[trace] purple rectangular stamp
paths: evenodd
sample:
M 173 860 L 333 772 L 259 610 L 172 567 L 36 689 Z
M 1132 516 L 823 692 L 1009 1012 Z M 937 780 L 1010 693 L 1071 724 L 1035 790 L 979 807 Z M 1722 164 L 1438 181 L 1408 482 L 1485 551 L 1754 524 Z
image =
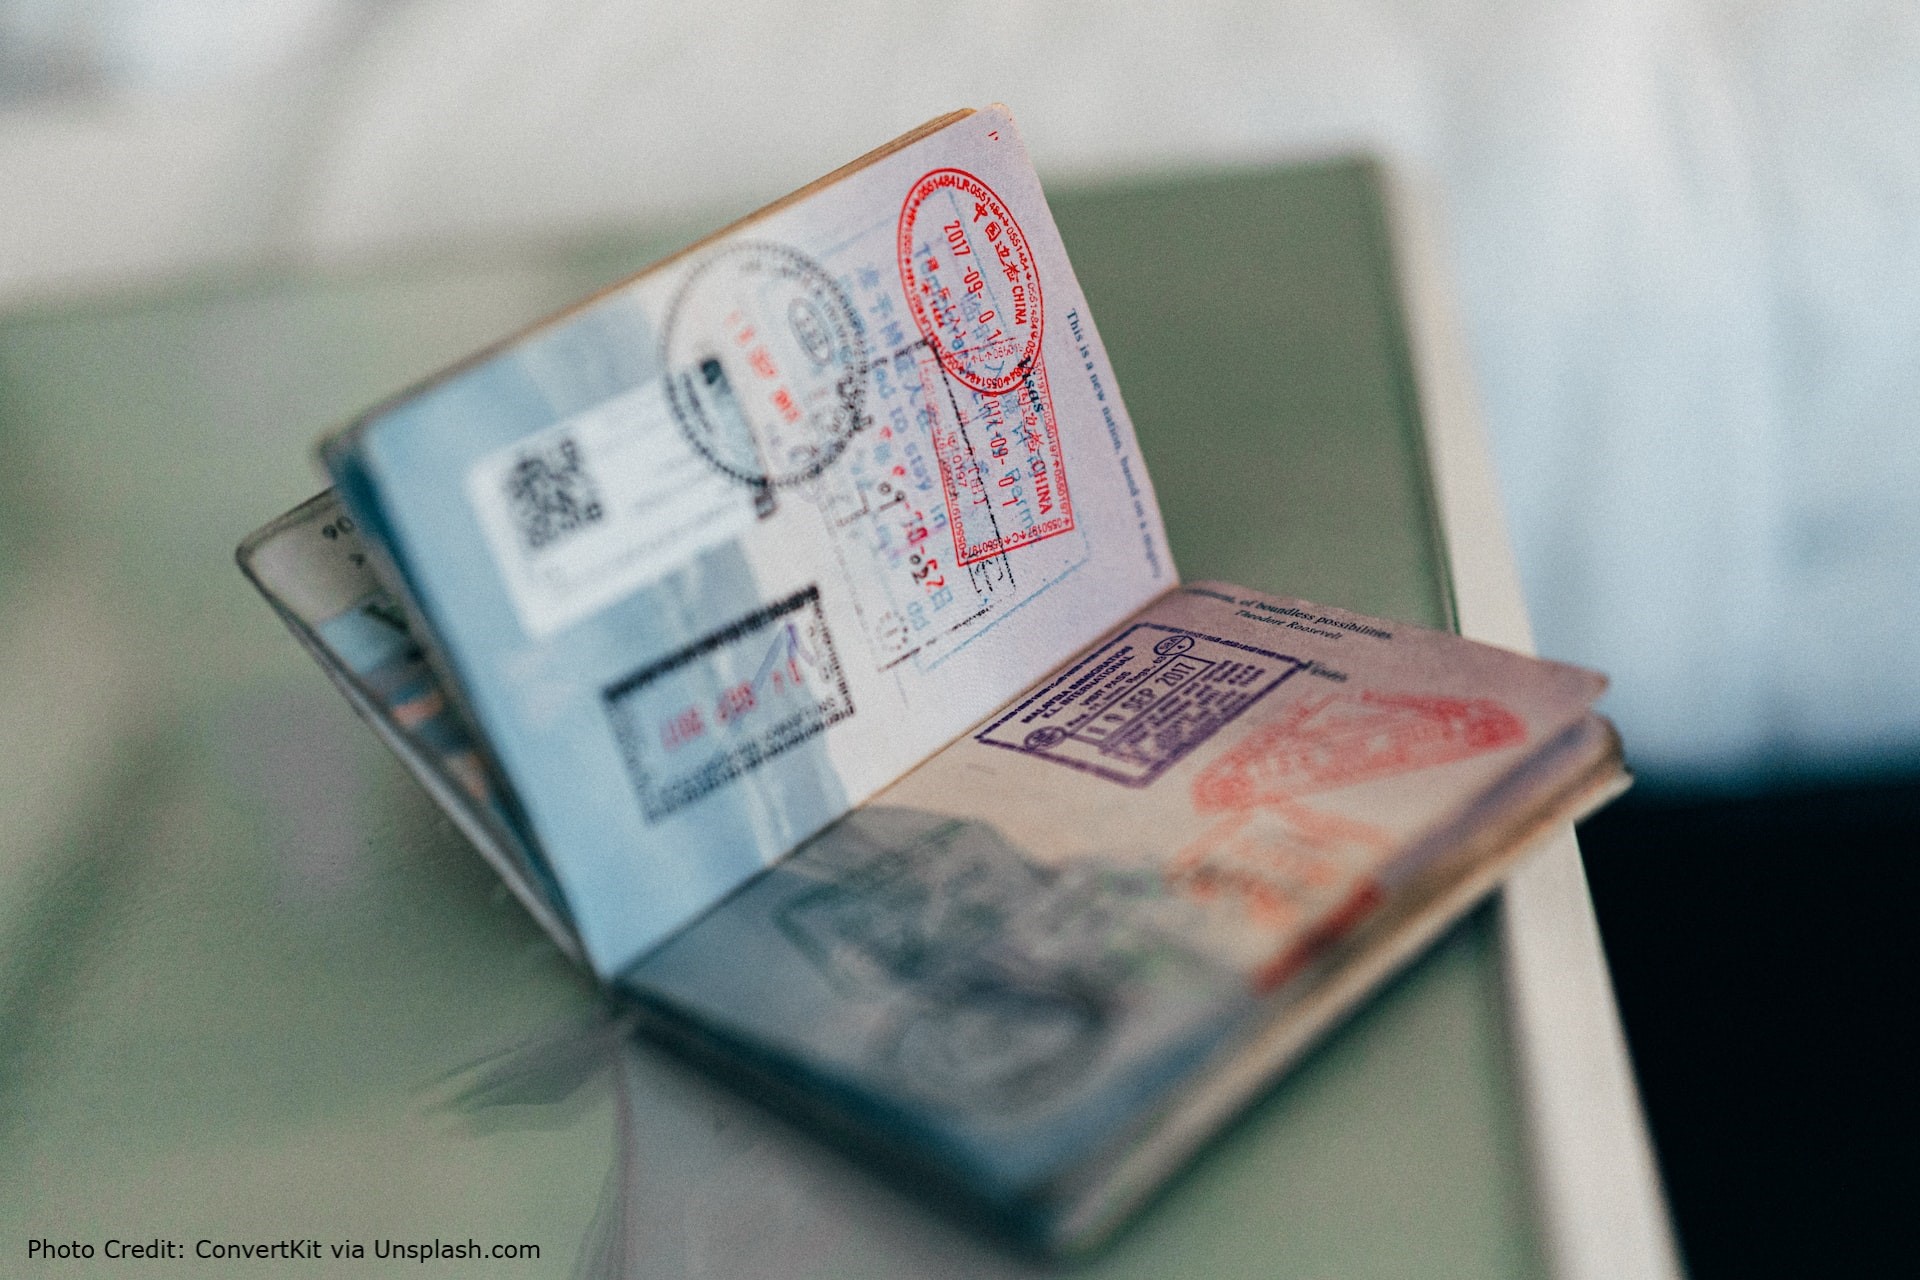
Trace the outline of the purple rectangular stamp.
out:
M 1308 662 L 1183 629 L 1139 622 L 1096 650 L 974 736 L 977 741 L 1048 759 L 1136 788 L 1147 785 Z

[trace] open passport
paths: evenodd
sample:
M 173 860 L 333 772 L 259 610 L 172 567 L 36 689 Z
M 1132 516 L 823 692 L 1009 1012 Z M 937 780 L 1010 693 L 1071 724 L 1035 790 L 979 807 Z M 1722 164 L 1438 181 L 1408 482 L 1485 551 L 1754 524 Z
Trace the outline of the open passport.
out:
M 1181 584 L 1119 390 L 1012 118 L 997 107 L 946 116 L 373 410 L 321 445 L 335 487 L 249 537 L 238 559 L 293 632 L 553 937 L 676 1049 L 1040 1252 L 1093 1248 L 1319 1035 L 1494 887 L 1537 838 L 1623 786 L 1618 739 L 1593 709 L 1600 676 L 1423 629 L 1212 582 Z

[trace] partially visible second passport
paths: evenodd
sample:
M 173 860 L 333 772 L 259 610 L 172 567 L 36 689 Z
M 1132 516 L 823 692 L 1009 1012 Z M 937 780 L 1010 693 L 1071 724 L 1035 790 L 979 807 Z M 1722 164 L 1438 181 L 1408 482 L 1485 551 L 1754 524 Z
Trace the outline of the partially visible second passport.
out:
M 1267 1080 L 1497 883 L 1537 836 L 1623 786 L 1617 739 L 1592 709 L 1602 678 L 1440 633 L 1214 583 L 1179 585 L 1121 396 L 1011 117 L 998 107 L 946 117 L 372 412 L 323 447 L 338 486 L 248 539 L 241 563 L 301 640 L 558 941 L 641 1011 L 656 1036 L 1043 1251 L 1064 1254 L 1097 1245 Z

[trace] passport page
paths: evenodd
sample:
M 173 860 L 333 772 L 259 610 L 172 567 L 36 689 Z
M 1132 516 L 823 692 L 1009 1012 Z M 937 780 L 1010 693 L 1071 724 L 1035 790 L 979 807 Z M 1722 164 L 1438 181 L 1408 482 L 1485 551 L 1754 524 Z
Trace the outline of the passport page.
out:
M 897 777 L 1176 581 L 1147 474 L 1095 329 L 1011 117 L 998 106 L 934 124 L 377 410 L 326 444 L 323 455 L 388 580 L 424 625 L 416 628 L 522 808 L 530 837 L 548 858 L 589 957 L 603 975 L 617 970 L 823 826 Z
M 1174 590 L 635 965 L 619 980 L 684 1048 L 906 1165 L 1048 1252 L 1094 1244 L 1265 1080 L 1492 884 L 1546 817 L 1563 818 L 1619 776 L 1616 742 L 1589 708 L 1605 683 L 1597 675 L 1436 633 L 1214 583 Z
M 509 790 L 492 775 L 464 723 L 454 712 L 397 602 L 375 577 L 355 522 L 331 491 L 318 495 L 250 536 L 236 552 L 240 567 L 344 695 L 480 852 L 568 956 L 582 958 L 564 904 L 545 862 L 527 836 Z

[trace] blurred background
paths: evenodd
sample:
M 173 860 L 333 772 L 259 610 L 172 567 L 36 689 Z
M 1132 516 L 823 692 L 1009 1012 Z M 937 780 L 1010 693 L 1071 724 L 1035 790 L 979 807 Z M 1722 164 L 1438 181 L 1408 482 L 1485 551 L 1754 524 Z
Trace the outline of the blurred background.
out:
M 941 7 L 867 3 L 642 6 L 570 0 L 0 0 L 0 307 L 226 268 L 349 261 L 442 247 L 573 237 L 637 223 L 686 223 L 750 207 L 956 103 L 1010 102 L 1049 180 L 1201 168 L 1360 148 L 1430 176 L 1542 651 L 1610 671 L 1612 704 L 1647 779 L 1688 785 L 1920 764 L 1920 662 L 1906 622 L 1920 596 L 1920 289 L 1920 14 L 1904 4 L 1646 0 L 1143 4 L 1040 2 L 975 4 L 963 29 Z
M 1911 1006 L 1904 938 L 1920 765 L 1920 8 L 1890 0 L 1494 0 L 1148 4 L 981 0 L 963 9 L 854 0 L 805 5 L 647 6 L 564 0 L 0 0 L 0 322 L 292 273 L 392 283 L 386 306 L 410 316 L 405 266 L 455 250 L 482 265 L 493 246 L 585 245 L 634 227 L 697 229 L 746 210 L 954 105 L 1009 102 L 1049 183 L 1177 173 L 1365 150 L 1413 175 L 1439 229 L 1542 653 L 1603 668 L 1642 791 L 1585 832 L 1587 863 L 1656 1137 L 1695 1274 L 1751 1274 L 1870 1239 L 1890 1133 L 1892 1038 Z M 69 592 L 38 638 L 19 617 L 25 579 L 70 572 L 102 553 L 136 566 L 184 553 L 138 511 L 113 511 L 117 469 L 168 469 L 171 442 L 141 437 L 139 372 L 76 361 L 59 375 L 125 409 L 124 432 L 58 454 L 0 431 L 0 609 L 19 687 L 41 649 L 88 650 L 95 703 L 14 701 L 18 723 L 105 717 L 166 690 L 113 687 L 114 603 Z M 292 389 L 293 417 L 259 429 L 290 440 L 285 471 L 181 475 L 180 503 L 213 484 L 257 490 L 262 520 L 319 487 L 303 449 L 318 429 L 388 383 Z M 279 330 L 268 303 L 181 356 L 228 367 L 233 385 L 300 378 L 300 348 L 339 335 Z M 442 293 L 415 320 L 442 332 L 447 357 L 561 300 L 528 293 L 526 316 L 495 304 Z M 32 514 L 54 472 L 105 495 L 91 544 L 40 547 Z

